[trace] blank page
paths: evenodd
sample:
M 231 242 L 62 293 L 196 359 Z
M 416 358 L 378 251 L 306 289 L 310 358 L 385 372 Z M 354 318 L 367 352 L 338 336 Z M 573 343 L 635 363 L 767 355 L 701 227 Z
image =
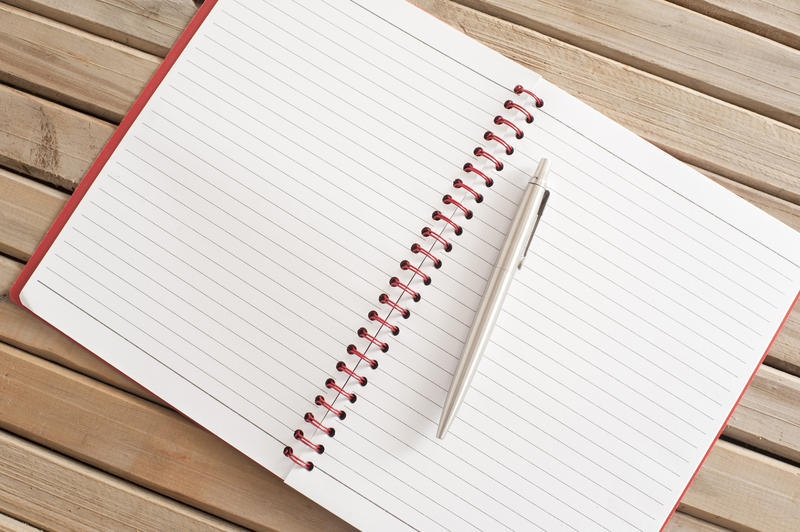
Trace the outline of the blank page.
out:
M 799 246 L 794 233 L 511 62 L 401 1 L 223 0 L 218 3 L 104 168 L 21 294 L 24 304 L 202 425 L 286 479 L 290 484 L 360 528 L 477 529 L 656 529 L 663 522 L 759 360 L 798 287 Z M 435 426 L 462 344 L 524 183 L 542 156 L 553 158 L 552 199 L 523 272 L 518 275 L 486 359 L 456 423 L 444 443 L 434 439 Z M 502 103 L 509 98 L 531 110 L 533 101 L 510 91 L 518 82 L 547 100 L 532 125 Z M 471 221 L 441 202 L 447 192 L 476 212 Z M 430 217 L 440 209 L 465 227 L 461 237 Z M 441 270 L 409 251 L 418 242 L 443 259 Z M 286 444 L 317 467 L 307 472 L 280 454 Z M 330 376 L 359 398 L 352 405 L 323 385 Z M 451 185 L 456 177 L 485 194 L 479 205 Z M 522 141 L 492 122 L 500 114 L 525 129 Z M 451 253 L 419 233 L 427 225 L 453 242 Z M 319 393 L 348 415 L 340 421 L 312 402 Z M 377 301 L 383 292 L 412 312 L 406 320 Z M 302 420 L 307 411 L 337 431 L 331 439 Z M 472 152 L 478 145 L 506 163 L 501 173 Z M 422 294 L 415 304 L 388 280 L 394 275 Z M 482 136 L 489 128 L 516 147 L 513 156 Z M 380 363 L 374 371 L 345 351 L 349 343 Z M 397 337 L 367 317 L 372 309 L 401 328 Z M 335 367 L 339 360 L 369 379 L 363 388 Z M 390 347 L 384 354 L 355 333 L 361 326 Z M 493 188 L 461 169 L 467 161 L 494 178 Z M 405 258 L 432 277 L 431 286 L 398 265 Z M 326 451 L 319 455 L 291 436 L 297 428 Z
M 458 217 L 465 234 L 452 237 L 453 251 L 434 250 L 444 261 L 440 270 L 425 266 L 433 284 L 425 287 L 418 276 L 410 285 L 422 294 L 422 301 L 400 300 L 413 313 L 408 320 L 390 316 L 401 330 L 373 372 L 355 404 L 335 403 L 349 413 L 344 421 L 326 420 L 338 430 L 322 456 L 304 455 L 316 463 L 315 472 L 293 471 L 286 481 L 363 529 L 405 526 L 423 530 L 658 530 L 666 519 L 756 367 L 797 293 L 800 282 L 800 242 L 796 233 L 544 81 L 532 89 L 546 101 L 530 125 L 520 120 L 525 138 L 503 137 L 516 147 L 512 156 L 495 150 L 506 166 L 500 173 L 482 164 L 495 180 L 470 220 Z M 516 97 L 498 68 L 514 69 L 521 84 L 529 73 L 498 56 L 486 63 L 454 45 L 468 40 L 414 9 L 395 2 L 363 8 L 353 3 L 333 7 L 330 1 L 315 14 L 304 14 L 292 31 L 329 36 L 326 47 L 330 54 L 369 49 L 370 64 L 346 65 L 346 75 L 369 89 L 388 83 L 429 111 L 429 126 L 469 131 L 476 123 L 503 134 L 492 122 L 494 115 L 521 118 L 501 105 L 509 97 L 533 110 L 532 99 Z M 490 346 L 459 415 L 445 441 L 435 439 L 436 424 L 474 312 L 524 186 L 541 156 L 552 159 L 551 198 L 523 271 L 517 275 Z M 456 163 L 476 162 L 444 147 L 470 139 L 442 134 L 423 142 Z M 351 37 L 338 40 L 333 25 L 350 29 Z M 438 48 L 442 34 L 448 39 L 449 50 Z M 384 82 L 380 71 L 394 73 L 394 79 Z M 444 95 L 431 84 L 448 87 Z

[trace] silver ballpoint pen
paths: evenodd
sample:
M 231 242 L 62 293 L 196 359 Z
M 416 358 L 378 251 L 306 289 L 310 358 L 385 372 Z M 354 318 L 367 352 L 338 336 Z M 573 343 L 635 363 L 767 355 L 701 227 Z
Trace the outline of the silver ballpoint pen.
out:
M 546 188 L 546 178 L 549 168 L 549 161 L 542 158 L 534 175 L 529 182 L 495 266 L 493 270 L 462 351 L 462 355 L 446 398 L 437 431 L 437 438 L 442 438 L 447 433 L 470 386 L 501 310 L 507 293 L 513 279 L 514 271 L 521 268 L 550 192 Z

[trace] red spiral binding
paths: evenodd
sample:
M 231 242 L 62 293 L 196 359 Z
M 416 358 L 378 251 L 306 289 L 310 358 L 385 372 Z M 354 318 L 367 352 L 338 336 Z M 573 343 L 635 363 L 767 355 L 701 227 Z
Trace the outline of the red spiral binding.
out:
M 414 302 L 418 302 L 422 299 L 420 293 L 412 289 L 405 284 L 400 281 L 397 277 L 392 277 L 389 281 L 390 286 L 394 287 L 398 287 L 411 296 Z
M 532 123 L 534 119 L 532 114 L 526 109 L 520 105 L 516 103 L 511 100 L 507 100 L 504 104 L 505 109 L 515 109 L 521 112 L 525 117 L 527 123 Z
M 326 380 L 325 385 L 327 388 L 332 389 L 336 391 L 343 396 L 352 403 L 356 402 L 357 397 L 354 393 L 346 392 L 343 388 L 336 384 L 335 380 L 331 378 Z M 321 426 L 317 428 L 322 428 Z M 305 420 L 308 421 L 308 419 Z
M 452 249 L 452 244 L 442 236 L 438 233 L 433 231 L 431 228 L 426 226 L 421 231 L 421 235 L 426 238 L 431 237 L 438 241 L 442 246 L 445 252 L 450 252 Z
M 389 307 L 389 313 L 383 318 L 376 309 L 368 312 L 368 320 L 380 324 L 377 332 L 372 334 L 363 326 L 356 331 L 358 337 L 369 342 L 362 353 L 354 344 L 347 345 L 346 352 L 359 358 L 351 369 L 344 361 L 336 363 L 336 370 L 348 375 L 343 387 L 338 385 L 333 378 L 328 378 L 324 384 L 326 388 L 334 391 L 338 395 L 329 403 L 322 394 L 315 397 L 314 403 L 341 420 L 346 419 L 346 412 L 333 406 L 339 395 L 353 404 L 358 397 L 344 388 L 351 378 L 362 386 L 367 386 L 367 378 L 355 372 L 362 361 L 374 370 L 378 367 L 378 361 L 367 355 L 370 348 L 374 347 L 386 354 L 390 345 L 377 337 L 385 329 L 395 336 L 400 332 L 400 328 L 388 321 L 394 311 L 404 318 L 410 317 L 410 311 L 399 303 L 406 296 L 416 302 L 420 301 L 422 294 L 410 287 L 411 281 L 419 277 L 426 286 L 432 283 L 431 276 L 422 269 L 427 261 L 436 269 L 442 267 L 442 261 L 431 252 L 438 242 L 446 252 L 452 251 L 453 245 L 442 233 L 450 228 L 457 237 L 463 233 L 463 227 L 451 218 L 460 212 L 468 220 L 473 217 L 474 211 L 449 194 L 444 194 L 442 204 L 454 207 L 453 213 L 449 217 L 438 210 L 433 211 L 432 219 L 447 224 L 439 233 L 425 226 L 420 233 L 424 237 L 434 239 L 428 249 L 415 242 L 410 248 L 411 252 L 424 256 L 418 266 L 407 260 L 401 260 L 400 270 L 413 272 L 410 281 L 402 282 L 397 276 L 392 276 L 389 281 L 390 286 L 401 290 L 400 296 L 394 299 L 384 292 L 378 299 L 380 303 Z M 493 167 L 484 170 L 468 162 L 462 166 L 466 177 L 472 174 L 482 179 L 485 186 L 490 188 L 494 183 L 494 179 L 486 173 L 490 171 L 501 172 L 504 167 L 503 162 L 485 148 L 477 147 L 472 151 L 475 157 L 486 159 Z M 482 203 L 485 197 L 463 178 L 455 178 L 452 184 L 455 190 L 462 190 L 478 203 Z M 506 156 L 514 154 L 514 147 L 500 135 L 488 130 L 484 135 L 484 140 L 496 143 Z M 304 417 L 305 421 L 330 437 L 334 437 L 335 429 L 325 425 L 309 411 Z M 523 139 L 524 131 L 511 120 L 499 115 L 493 119 L 494 124 L 506 126 L 512 130 L 516 139 Z M 533 122 L 533 114 L 522 105 L 509 99 L 503 103 L 504 109 L 520 111 L 527 123 Z M 297 429 L 292 436 L 319 454 L 324 453 L 324 446 L 313 442 L 305 436 L 302 430 Z M 284 455 L 303 468 L 311 471 L 315 465 L 297 456 L 291 447 L 284 447 Z M 531 96 L 537 108 L 543 107 L 543 99 L 521 85 L 517 85 L 512 89 L 514 94 Z
M 494 123 L 497 125 L 505 125 L 511 128 L 515 132 L 515 136 L 518 140 L 524 138 L 524 132 L 517 126 L 512 122 L 499 115 L 494 118 Z
M 404 319 L 410 318 L 410 311 L 392 300 L 387 294 L 384 293 L 379 296 L 379 302 L 387 305 L 391 307 L 395 310 L 399 312 Z
M 535 106 L 540 109 L 544 104 L 544 100 L 529 90 L 525 89 L 522 85 L 516 85 L 513 90 L 517 94 L 526 93 L 532 97 L 535 101 Z
M 447 205 L 452 205 L 458 208 L 464 214 L 465 218 L 469 220 L 474 216 L 472 210 L 466 207 L 461 203 L 453 198 L 450 194 L 445 194 L 442 199 L 442 202 Z
M 313 470 L 314 466 L 313 462 L 303 460 L 295 455 L 293 451 L 292 447 L 288 446 L 283 449 L 283 454 L 297 464 L 309 471 Z
M 361 386 L 365 386 L 368 382 L 366 377 L 358 375 L 351 369 L 347 367 L 343 361 L 339 361 L 336 366 L 337 371 L 343 372 L 356 380 Z
M 457 189 L 462 189 L 473 195 L 474 199 L 476 203 L 481 203 L 483 200 L 483 195 L 471 187 L 465 184 L 460 178 L 456 178 L 453 182 L 453 187 Z
M 474 155 L 478 157 L 483 157 L 488 159 L 494 163 L 496 172 L 502 171 L 504 167 L 503 163 L 499 161 L 496 157 L 492 155 L 480 147 L 476 147 L 473 152 Z
M 343 420 L 346 416 L 346 412 L 335 408 L 329 403 L 325 399 L 322 395 L 317 395 L 315 398 L 315 404 L 321 406 L 322 406 L 332 413 L 340 419 Z
M 411 246 L 411 251 L 416 254 L 420 253 L 424 255 L 428 259 L 430 259 L 434 267 L 438 269 L 442 266 L 442 261 L 435 256 L 430 252 L 421 246 L 417 242 Z
M 437 210 L 432 213 L 432 219 L 436 221 L 443 221 L 447 223 L 454 229 L 454 233 L 458 236 L 463 233 L 463 228 L 449 217 L 445 215 L 440 211 Z
M 497 135 L 490 131 L 486 131 L 484 135 L 484 139 L 488 141 L 494 141 L 502 145 L 505 149 L 506 155 L 512 155 L 514 152 L 514 148 L 506 141 Z
M 372 369 L 376 369 L 378 366 L 378 362 L 368 357 L 363 353 L 358 350 L 355 345 L 351 344 L 347 347 L 347 353 L 353 355 L 358 356 L 362 360 L 368 364 Z
M 475 173 L 484 179 L 486 187 L 491 187 L 493 184 L 493 179 L 489 177 L 483 172 L 475 167 L 470 163 L 464 163 L 463 170 L 468 173 Z
M 308 446 L 314 450 L 319 454 L 322 454 L 324 451 L 324 445 L 320 444 L 315 444 L 305 437 L 303 431 L 299 429 L 294 432 L 294 438 L 304 443 Z
M 417 276 L 423 279 L 423 284 L 430 285 L 432 281 L 431 277 L 419 268 L 413 265 L 407 260 L 403 260 L 400 264 L 401 269 L 405 271 L 412 271 Z
M 368 333 L 367 329 L 363 327 L 358 329 L 357 334 L 360 338 L 365 338 L 370 342 L 375 345 L 383 352 L 387 352 L 389 348 L 388 343 L 380 341 L 374 336 Z
M 387 327 L 394 336 L 398 335 L 400 330 L 398 326 L 392 324 L 380 317 L 377 311 L 373 310 L 368 313 L 368 319 L 371 321 L 376 321 Z
M 311 412 L 307 412 L 304 416 L 304 420 L 317 428 L 328 435 L 329 437 L 333 437 L 335 434 L 335 429 L 331 427 L 327 427 L 320 423 Z

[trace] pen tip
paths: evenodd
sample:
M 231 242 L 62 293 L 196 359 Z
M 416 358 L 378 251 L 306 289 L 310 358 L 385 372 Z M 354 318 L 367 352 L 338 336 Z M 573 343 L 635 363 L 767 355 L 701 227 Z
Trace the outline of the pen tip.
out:
M 443 439 L 448 432 L 451 421 L 448 417 L 443 414 L 438 425 L 436 435 L 437 439 Z

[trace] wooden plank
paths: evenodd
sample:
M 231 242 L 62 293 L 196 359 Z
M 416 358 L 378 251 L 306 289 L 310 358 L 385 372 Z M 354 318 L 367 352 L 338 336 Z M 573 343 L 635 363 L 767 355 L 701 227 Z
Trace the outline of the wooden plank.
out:
M 0 514 L 0 532 L 39 532 L 40 530 L 4 514 Z
M 669 0 L 671 2 L 752 32 L 800 50 L 800 4 L 795 0 Z
M 729 529 L 718 526 L 677 511 L 669 520 L 663 532 L 723 532 Z
M 166 54 L 177 36 L 195 11 L 195 3 L 191 0 L 108 0 L 93 2 L 82 0 L 5 0 L 6 3 L 80 29 L 162 57 Z
M 0 255 L 0 298 L 7 295 L 12 284 L 22 270 L 23 264 L 9 258 Z
M 546 36 L 519 25 L 498 19 L 446 0 L 410 0 L 416 4 L 476 39 L 543 75 L 549 80 L 678 158 L 795 203 L 800 203 L 800 178 L 796 169 L 800 166 L 800 130 L 726 103 L 703 94 Z
M 738 530 L 759 530 L 795 532 L 800 521 L 800 468 L 779 461 L 724 441 L 719 441 L 715 445 L 683 499 L 679 507 L 684 512 L 707 521 Z
M 105 119 L 119 121 L 160 62 L 157 57 L 8 5 L 0 4 L 0 66 L 0 81 Z
M 69 195 L 0 168 L 0 252 L 21 260 L 28 260 L 49 226 L 63 207 Z
M 70 190 L 74 189 L 113 131 L 114 126 L 108 123 L 0 84 L 0 165 L 19 172 Z
M 280 480 L 208 432 L 175 412 L 98 382 L 4 344 L 0 344 L 0 428 L 66 455 L 72 458 L 248 528 L 286 530 L 344 530 L 351 529 L 342 521 L 283 484 Z
M 565 0 L 456 0 L 465 5 L 538 31 L 587 50 L 594 52 L 795 126 L 800 126 L 800 77 L 794 75 L 800 68 L 800 52 L 712 18 L 698 16 L 690 10 L 659 0 L 595 0 L 589 4 Z
M 0 427 L 74 458 L 245 526 L 286 530 L 315 529 L 348 529 L 347 525 L 291 489 L 204 430 L 165 408 L 141 400 L 11 347 L 0 344 Z M 763 519 L 780 526 L 780 521 L 763 513 L 760 506 L 749 508 L 747 516 L 740 516 L 735 509 L 729 509 L 703 491 L 726 475 L 730 478 L 724 492 L 731 498 L 742 499 L 755 489 L 767 490 L 761 483 L 754 488 L 747 483 L 773 475 L 774 502 L 764 507 L 765 511 L 782 511 L 789 519 L 796 511 L 787 506 L 797 487 L 787 483 L 790 466 L 749 452 L 737 464 L 726 458 L 731 452 L 741 454 L 735 446 L 721 441 L 710 454 L 711 472 L 701 471 L 694 484 L 700 483 L 700 494 L 693 485 L 686 498 L 686 507 L 696 514 L 721 515 L 730 525 L 744 519 Z M 747 471 L 744 482 L 733 479 L 740 468 Z
M 0 506 L 6 512 L 23 518 L 36 527 L 51 530 L 182 530 L 205 531 L 235 531 L 241 528 L 99 471 L 0 430 Z
M 756 375 L 730 420 L 725 432 L 726 436 L 800 464 L 800 378 L 767 366 L 762 366 Z

